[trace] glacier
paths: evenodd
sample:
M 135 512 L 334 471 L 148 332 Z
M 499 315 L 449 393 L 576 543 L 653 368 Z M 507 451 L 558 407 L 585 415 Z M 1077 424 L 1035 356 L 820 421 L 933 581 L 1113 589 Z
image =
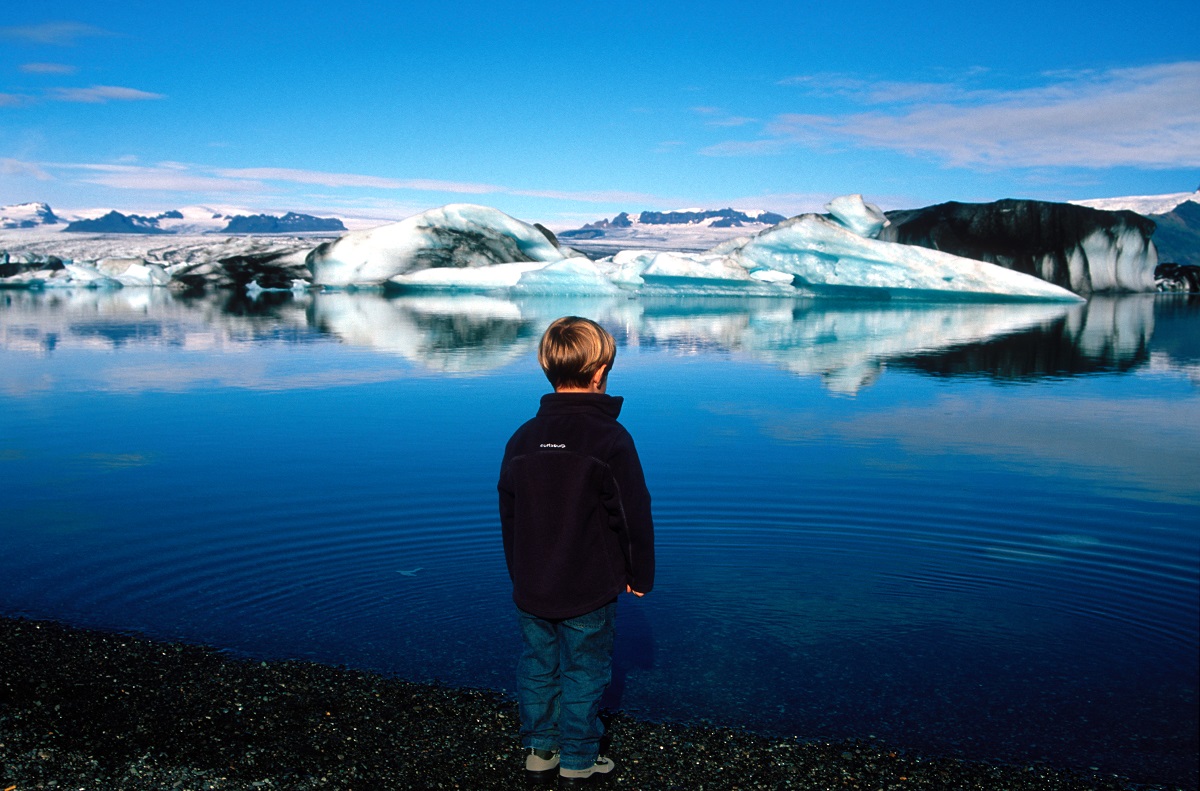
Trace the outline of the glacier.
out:
M 136 250 L 127 241 L 95 238 L 92 245 L 63 245 L 14 256 L 7 250 L 0 261 L 0 285 L 32 287 L 69 286 L 112 287 L 167 285 L 180 290 L 201 290 L 208 286 L 244 288 L 255 294 L 267 290 L 294 290 L 308 284 L 326 290 L 367 288 L 399 292 L 457 292 L 543 295 L 674 294 L 741 296 L 786 296 L 916 300 L 1080 301 L 1080 297 L 1059 285 L 993 264 L 877 237 L 887 230 L 889 218 L 859 195 L 846 195 L 829 202 L 827 215 L 803 214 L 751 235 L 730 239 L 704 252 L 626 250 L 594 261 L 558 241 L 552 232 L 485 206 L 452 203 L 388 225 L 348 233 L 314 247 L 300 239 L 257 246 L 251 239 L 223 240 L 206 259 L 184 240 L 141 244 Z

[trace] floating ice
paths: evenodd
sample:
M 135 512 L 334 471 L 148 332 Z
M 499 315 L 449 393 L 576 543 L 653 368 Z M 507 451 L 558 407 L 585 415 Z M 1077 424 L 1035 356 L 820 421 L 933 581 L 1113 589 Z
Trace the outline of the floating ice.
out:
M 400 276 L 431 269 L 462 269 L 531 262 L 553 263 L 566 257 L 544 232 L 533 226 L 515 219 L 493 208 L 468 204 L 452 204 L 416 215 L 399 222 L 363 231 L 351 231 L 333 242 L 322 245 L 311 253 L 308 260 L 314 284 L 330 286 L 374 286 Z M 433 280 L 417 282 L 426 287 L 436 285 L 443 276 L 447 286 L 461 289 L 463 282 L 448 275 L 425 275 Z M 502 279 L 516 270 L 509 269 Z
M 1019 272 L 1030 274 L 1083 295 L 1106 292 L 1151 292 L 1155 290 L 1154 272 L 1160 258 L 1154 241 L 1155 225 L 1151 220 L 1126 211 L 1114 212 L 1067 204 L 1020 199 L 1007 199 L 984 204 L 950 202 L 918 209 L 890 212 L 891 225 L 880 233 L 879 238 L 980 259 Z
M 550 263 L 522 274 L 513 290 L 518 293 L 532 295 L 603 295 L 617 293 L 622 290 L 609 279 L 597 263 L 583 257 L 572 257 L 559 262 Z
M 163 285 L 174 280 L 189 288 L 245 286 L 251 294 L 274 289 L 295 290 L 298 278 L 317 286 L 386 288 L 399 291 L 500 292 L 546 295 L 605 295 L 621 290 L 652 294 L 836 296 L 873 299 L 964 300 L 1079 300 L 1071 292 L 1042 280 L 995 265 L 934 250 L 873 238 L 887 222 L 878 208 L 864 202 L 860 194 L 836 198 L 828 206 L 833 219 L 814 214 L 799 216 L 751 236 L 729 240 L 703 253 L 630 250 L 593 262 L 557 244 L 551 233 L 488 207 L 454 203 L 389 225 L 349 233 L 311 250 L 273 241 L 268 247 L 249 240 L 212 248 L 207 259 L 187 245 L 156 250 L 163 263 L 131 258 L 125 240 L 89 240 L 86 247 L 64 248 L 61 258 L 39 248 L 34 261 L 16 263 L 11 255 L 0 284 L 21 287 L 85 285 L 104 288 L 125 285 Z M 1120 260 L 1109 275 L 1098 254 L 1089 256 L 1092 282 L 1122 281 Z M 91 251 L 101 242 L 114 248 L 91 263 L 65 253 Z
M 151 264 L 139 258 L 105 258 L 97 262 L 96 270 L 102 274 L 117 281 L 124 286 L 162 286 L 170 283 L 171 277 L 161 265 Z
M 794 274 L 795 285 L 819 296 L 939 299 L 973 299 L 1006 298 L 1066 301 L 1081 301 L 1080 297 L 1061 287 L 999 266 L 923 248 L 861 237 L 839 223 L 813 213 L 790 219 L 751 238 L 728 255 L 748 270 L 765 269 Z

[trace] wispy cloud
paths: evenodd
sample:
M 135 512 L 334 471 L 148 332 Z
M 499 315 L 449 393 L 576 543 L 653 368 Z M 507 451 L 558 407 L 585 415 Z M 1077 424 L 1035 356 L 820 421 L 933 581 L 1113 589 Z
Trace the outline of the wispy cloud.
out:
M 192 171 L 189 166 L 169 162 L 144 166 L 125 164 L 87 163 L 46 163 L 43 167 L 49 170 L 77 171 L 81 174 L 75 178 L 80 182 L 119 189 L 174 192 L 258 193 L 265 190 L 265 185 L 260 181 L 217 177 L 207 174 Z
M 29 176 L 41 181 L 48 181 L 53 180 L 52 176 L 37 164 L 13 159 L 0 159 L 0 174 L 16 177 L 19 176 Z
M 754 123 L 757 119 L 741 116 L 732 116 L 720 108 L 708 106 L 698 106 L 691 108 L 693 113 L 708 118 L 705 125 L 716 127 L 736 127 Z
M 579 191 L 570 191 L 523 189 L 505 190 L 506 194 L 529 197 L 549 198 L 556 200 L 578 202 L 630 204 L 628 203 L 660 205 L 664 202 L 662 197 L 644 193 L 613 190 Z
M 506 191 L 503 187 L 486 184 L 420 179 L 399 179 L 359 174 L 347 174 L 284 168 L 248 168 L 244 169 L 224 169 L 215 171 L 218 175 L 234 178 L 247 178 L 335 187 L 359 187 L 383 189 L 407 189 L 423 191 L 439 191 L 472 194 L 483 194 Z
M 29 104 L 32 100 L 30 97 L 19 94 L 0 93 L 0 107 L 14 107 Z
M 728 117 L 717 118 L 708 122 L 707 125 L 715 127 L 739 127 L 757 122 L 755 118 L 740 116 L 726 116 Z
M 890 104 L 937 101 L 951 101 L 964 98 L 968 93 L 966 86 L 954 83 L 888 81 L 872 80 L 838 74 L 815 74 L 792 77 L 779 81 L 778 85 L 802 87 L 809 96 L 840 97 L 864 104 Z M 980 95 L 981 91 L 973 91 L 974 96 Z
M 77 68 L 67 64 L 45 62 L 24 63 L 19 67 L 21 72 L 33 74 L 72 74 L 76 72 Z
M 214 168 L 179 162 L 161 162 L 151 165 L 139 165 L 132 161 L 101 163 L 22 163 L 15 160 L 5 160 L 9 167 L 31 173 L 36 169 L 45 172 L 65 171 L 80 182 L 127 190 L 223 193 L 227 192 L 264 194 L 270 191 L 286 192 L 286 184 L 355 189 L 477 195 L 488 194 L 544 198 L 568 202 L 666 205 L 672 201 L 659 196 L 636 192 L 604 190 L 588 191 L 563 191 L 550 189 L 518 188 L 488 184 L 427 179 L 401 179 L 379 176 L 281 168 Z M 353 199 L 361 203 L 365 198 L 360 195 Z M 334 200 L 334 196 L 323 196 L 328 200 Z
M 51 98 L 59 101 L 85 103 L 106 103 L 110 101 L 134 101 L 157 100 L 167 98 L 162 94 L 154 93 L 126 87 L 97 85 L 86 88 L 55 88 L 50 91 Z
M 13 39 L 39 44 L 62 46 L 72 46 L 81 38 L 110 36 L 114 34 L 109 31 L 88 24 L 75 22 L 54 22 L 27 26 L 0 27 L 0 38 Z
M 956 84 L 896 83 L 871 85 L 848 78 L 842 81 L 790 79 L 789 84 L 812 86 L 814 91 L 841 91 L 866 104 L 887 105 L 885 109 L 843 114 L 783 114 L 764 125 L 760 139 L 723 142 L 702 152 L 714 156 L 740 156 L 776 153 L 794 147 L 823 148 L 860 147 L 890 150 L 939 160 L 949 165 L 980 169 L 1035 167 L 1107 168 L 1124 166 L 1150 169 L 1200 166 L 1200 62 L 1181 62 L 1145 67 L 1048 75 L 1040 86 L 1014 90 L 969 90 Z

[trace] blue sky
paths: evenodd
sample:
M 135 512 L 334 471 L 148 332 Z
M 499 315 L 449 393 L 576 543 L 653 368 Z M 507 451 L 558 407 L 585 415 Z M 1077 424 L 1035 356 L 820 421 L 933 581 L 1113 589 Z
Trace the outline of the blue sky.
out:
M 887 208 L 1017 197 L 1059 200 L 1192 191 L 1200 180 L 1200 2 L 1017 2 L 687 3 L 267 3 L 228 0 L 104 3 L 67 1 L 7 7 L 0 23 L 0 204 L 42 200 L 64 211 L 101 207 L 148 212 L 198 204 L 395 219 L 448 202 L 486 203 L 523 219 L 567 227 L 625 210 L 736 206 L 790 213 L 817 209 L 832 196 L 856 191 Z

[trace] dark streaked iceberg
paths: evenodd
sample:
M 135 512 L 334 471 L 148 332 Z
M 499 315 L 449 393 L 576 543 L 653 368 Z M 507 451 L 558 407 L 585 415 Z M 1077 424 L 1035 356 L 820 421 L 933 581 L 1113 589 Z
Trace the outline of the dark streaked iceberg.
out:
M 1151 238 L 1155 230 L 1154 222 L 1130 211 L 1106 211 L 1070 204 L 1008 199 L 984 204 L 949 202 L 919 209 L 887 212 L 890 225 L 881 232 L 880 239 L 927 248 L 987 262 L 1039 278 L 1085 296 L 1099 292 L 1154 292 L 1154 270 L 1159 257 Z

